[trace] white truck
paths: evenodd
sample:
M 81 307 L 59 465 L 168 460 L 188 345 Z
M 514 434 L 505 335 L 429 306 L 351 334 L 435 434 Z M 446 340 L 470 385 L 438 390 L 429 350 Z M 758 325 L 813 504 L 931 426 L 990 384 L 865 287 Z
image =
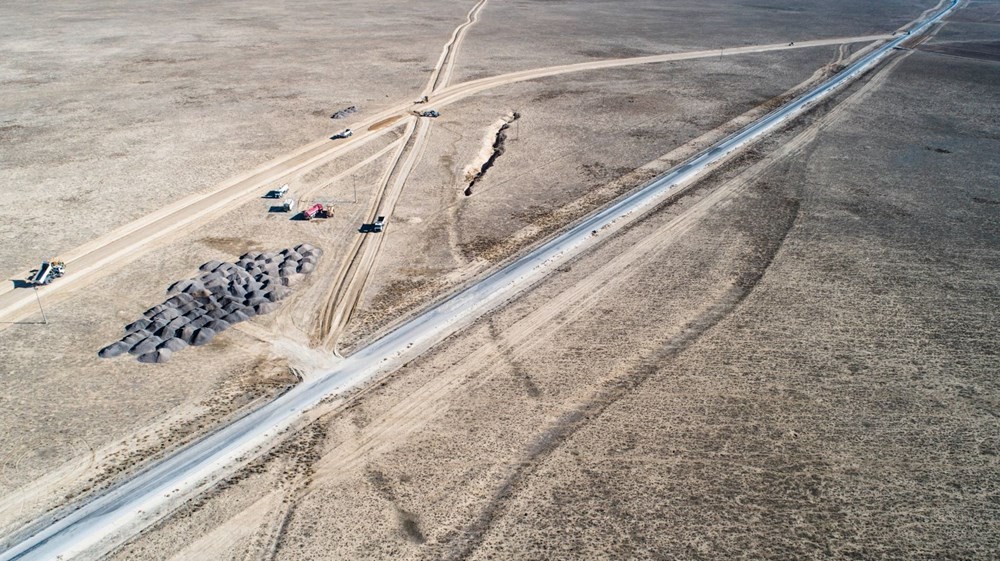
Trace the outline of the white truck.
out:
M 62 261 L 44 261 L 31 280 L 31 284 L 35 286 L 41 286 L 49 284 L 53 280 L 62 276 L 65 269 L 65 265 Z
M 279 199 L 285 196 L 289 189 L 289 184 L 285 184 L 280 187 L 272 190 L 267 193 L 267 198 L 275 199 Z
M 282 207 L 283 212 L 290 212 L 294 210 L 296 202 L 293 198 L 288 198 L 284 200 Z

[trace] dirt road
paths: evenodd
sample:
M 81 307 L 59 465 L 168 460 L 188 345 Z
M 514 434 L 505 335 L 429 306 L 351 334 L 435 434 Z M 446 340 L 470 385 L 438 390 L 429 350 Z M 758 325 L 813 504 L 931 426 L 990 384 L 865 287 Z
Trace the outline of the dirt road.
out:
M 344 361 L 338 369 L 294 388 L 274 401 L 184 449 L 104 495 L 95 498 L 56 523 L 45 526 L 1 555 L 2 559 L 54 557 L 107 548 L 149 524 L 194 493 L 204 490 L 220 477 L 273 445 L 274 437 L 328 397 L 338 395 L 417 356 L 458 329 L 528 287 L 575 256 L 600 243 L 604 237 L 635 221 L 677 189 L 695 180 L 738 150 L 772 131 L 847 84 L 885 58 L 903 37 L 865 56 L 846 69 L 809 92 L 684 163 L 647 186 L 586 219 L 497 272 L 439 304 Z M 532 324 L 545 323 L 547 315 L 559 312 L 546 306 L 532 316 L 519 340 L 528 341 Z M 584 298 L 593 288 L 587 280 L 566 298 Z M 957 0 L 934 18 L 921 25 L 916 32 L 924 30 L 955 8 Z M 625 254 L 638 260 L 641 249 Z
M 313 335 L 314 342 L 321 342 L 323 347 L 339 355 L 337 345 L 342 334 L 359 306 L 366 287 L 377 264 L 379 254 L 385 243 L 386 235 L 369 235 L 362 233 L 355 236 L 355 242 L 337 274 L 322 309 L 316 331 Z M 396 155 L 377 191 L 368 213 L 368 223 L 373 222 L 378 215 L 391 218 L 411 171 L 423 152 L 433 123 L 425 117 L 407 127 L 400 150 Z M 443 48 L 441 56 L 432 73 L 423 92 L 423 96 L 429 96 L 448 86 L 460 45 L 470 27 L 475 24 L 488 0 L 480 0 L 470 11 L 465 22 L 459 25 Z
M 159 243 L 165 243 L 197 224 L 209 221 L 224 214 L 241 203 L 258 196 L 266 188 L 295 173 L 303 173 L 333 159 L 347 154 L 389 131 L 390 127 L 379 128 L 374 126 L 387 119 L 407 116 L 412 109 L 423 106 L 404 101 L 355 124 L 356 135 L 348 139 L 333 141 L 326 139 L 317 141 L 202 193 L 188 197 L 90 242 L 56 256 L 67 263 L 67 275 L 57 282 L 39 289 L 39 296 L 51 303 L 64 299 L 72 290 L 86 286 L 105 275 L 126 265 Z M 888 39 L 891 34 L 797 42 L 793 44 L 776 44 L 606 60 L 522 71 L 445 87 L 439 87 L 433 101 L 435 107 L 442 107 L 489 89 L 517 82 L 576 72 L 617 67 L 802 48 Z M 12 282 L 0 288 L 0 330 L 35 313 L 35 295 L 29 290 L 17 289 Z M 478 9 L 469 15 L 471 20 L 478 15 Z M 457 31 L 456 40 L 463 34 Z M 442 83 L 436 76 L 433 81 Z

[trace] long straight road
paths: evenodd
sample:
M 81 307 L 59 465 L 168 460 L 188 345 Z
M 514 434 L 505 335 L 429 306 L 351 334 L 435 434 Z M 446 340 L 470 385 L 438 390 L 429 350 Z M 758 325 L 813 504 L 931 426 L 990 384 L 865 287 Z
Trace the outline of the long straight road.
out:
M 36 527 L 13 543 L 0 556 L 0 561 L 19 559 L 68 559 L 79 555 L 98 556 L 159 519 L 197 493 L 205 490 L 276 443 L 278 435 L 325 399 L 357 387 L 415 357 L 465 325 L 519 293 L 573 257 L 595 245 L 612 232 L 637 219 L 678 188 L 693 181 L 737 151 L 807 111 L 811 106 L 835 93 L 880 62 L 912 35 L 921 34 L 956 8 L 958 0 L 952 2 L 912 30 L 877 49 L 822 84 L 666 173 L 641 189 L 594 214 L 500 270 L 433 307 L 342 362 L 337 369 L 297 387 L 262 408 L 179 451 L 172 456 L 84 504 L 58 521 Z

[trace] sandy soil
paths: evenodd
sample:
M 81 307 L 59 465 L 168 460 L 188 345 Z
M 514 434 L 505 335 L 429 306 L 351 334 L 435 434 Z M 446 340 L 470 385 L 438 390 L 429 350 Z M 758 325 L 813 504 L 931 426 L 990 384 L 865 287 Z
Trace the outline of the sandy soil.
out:
M 683 50 L 730 47 L 892 31 L 912 20 L 937 2 L 900 0 L 874 3 L 858 0 L 835 2 L 734 2 L 726 0 L 659 2 L 652 0 L 631 1 L 625 5 L 614 0 L 587 0 L 576 2 L 540 2 L 526 1 L 491 4 L 488 13 L 464 46 L 459 78 L 479 78 L 493 73 L 537 66 L 545 60 L 556 56 L 568 63 L 599 58 L 634 56 Z M 523 41 L 523 37 L 543 38 L 538 41 Z
M 900 557 L 956 551 L 975 559 L 997 540 L 989 531 L 959 534 L 991 517 L 984 498 L 997 447 L 988 415 L 996 391 L 981 373 L 997 369 L 988 333 L 996 329 L 996 170 L 981 164 L 996 152 L 990 63 L 919 52 L 868 86 L 875 106 L 856 103 L 824 124 L 789 132 L 534 290 L 304 431 L 280 449 L 121 551 L 119 558 L 205 558 L 546 557 L 549 548 L 569 546 L 561 557 L 639 556 L 659 552 L 710 557 L 842 554 Z M 75 245 L 343 126 L 328 115 L 351 104 L 363 107 L 358 119 L 421 90 L 444 42 L 472 5 L 439 3 L 342 6 L 165 4 L 59 14 L 22 5 L 0 16 L 11 33 L 0 42 L 0 79 L 14 94 L 0 101 L 0 174 L 18 193 L 1 226 L 0 272 L 15 273 L 37 258 Z M 0 443 L 0 531 L 125 473 L 337 359 L 310 348 L 334 278 L 406 138 L 407 119 L 375 142 L 291 181 L 297 198 L 334 204 L 332 220 L 293 222 L 261 199 L 244 203 L 47 309 L 48 325 L 26 322 L 0 331 L 0 427 L 9 427 Z M 854 49 L 817 48 L 582 73 L 505 86 L 453 104 L 428 126 L 427 143 L 405 184 L 345 339 L 347 347 L 370 338 L 393 320 L 648 177 L 633 170 L 666 153 L 662 167 L 684 156 L 737 116 L 765 104 Z M 488 3 L 466 37 L 452 79 L 609 56 L 783 40 L 793 28 L 805 38 L 889 31 L 931 4 L 900 1 L 842 20 L 825 7 L 706 9 L 711 16 L 693 23 L 645 5 L 597 33 L 588 28 L 613 19 L 609 3 Z M 95 357 L 174 280 L 190 276 L 201 262 L 306 242 L 327 250 L 319 268 L 280 310 L 158 367 Z M 521 113 L 502 157 L 469 198 L 463 178 L 492 122 L 513 110 Z M 950 22 L 932 44 L 989 39 L 990 5 L 973 1 L 972 22 Z M 655 12 L 671 25 L 654 29 L 630 19 Z M 934 454 L 941 439 L 957 443 L 948 463 Z M 896 122 L 907 122 L 905 153 L 899 151 Z M 514 7 L 522 10 L 517 40 L 509 21 Z M 770 26 L 741 26 L 766 12 Z M 580 25 L 581 8 L 597 23 Z
M 943 61 L 938 55 L 914 53 L 847 94 L 840 104 L 787 131 L 533 290 L 373 388 L 346 410 L 322 419 L 276 454 L 122 551 L 118 558 L 167 558 L 184 543 L 189 559 L 208 552 L 219 558 L 693 558 L 923 558 L 989 559 L 997 542 L 992 482 L 996 473 L 996 360 L 998 228 L 994 211 L 999 170 L 987 157 L 997 149 L 994 127 L 980 117 L 995 101 L 996 81 L 979 60 Z M 254 537 L 230 544 L 223 528 L 255 524 Z
M 0 209 L 0 236 L 11 241 L 0 248 L 0 275 L 17 275 L 32 264 L 80 244 L 188 194 L 200 191 L 305 143 L 327 136 L 345 125 L 328 117 L 335 111 L 354 104 L 362 110 L 345 121 L 356 120 L 420 89 L 445 39 L 468 8 L 450 1 L 380 3 L 378 11 L 351 2 L 333 7 L 314 2 L 254 3 L 136 2 L 116 7 L 66 6 L 59 9 L 27 2 L 5 8 L 0 21 L 6 31 L 0 45 L 0 82 L 6 93 L 0 101 L 0 148 L 5 153 L 0 172 L 10 202 Z
M 457 103 L 435 122 L 432 139 L 398 206 L 383 255 L 362 306 L 344 341 L 350 344 L 363 340 L 381 325 L 431 296 L 471 277 L 647 178 L 634 178 L 606 191 L 600 189 L 653 159 L 720 127 L 737 116 L 785 93 L 838 56 L 838 48 L 822 47 L 797 51 L 589 72 L 502 87 L 481 98 Z M 466 194 L 465 167 L 477 161 L 482 135 L 500 117 L 513 110 L 522 114 L 510 130 L 505 152 L 468 198 Z M 420 240 L 419 252 L 409 244 L 390 243 L 397 239 Z

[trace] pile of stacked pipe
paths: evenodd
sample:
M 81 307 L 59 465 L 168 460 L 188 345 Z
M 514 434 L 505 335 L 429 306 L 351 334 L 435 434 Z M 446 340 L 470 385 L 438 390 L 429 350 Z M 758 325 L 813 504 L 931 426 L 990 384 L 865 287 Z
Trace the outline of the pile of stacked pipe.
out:
M 306 275 L 314 271 L 323 251 L 308 244 L 301 245 L 275 253 L 247 252 L 235 263 L 210 261 L 200 267 L 202 275 L 174 283 L 167 290 L 168 299 L 146 311 L 141 318 L 125 327 L 126 335 L 118 341 L 100 350 L 98 355 L 103 358 L 111 358 L 127 353 L 137 356 L 140 363 L 166 363 L 173 354 L 188 346 L 196 346 L 208 344 L 220 333 L 234 324 L 274 311 L 289 294 L 289 288 L 302 281 Z

